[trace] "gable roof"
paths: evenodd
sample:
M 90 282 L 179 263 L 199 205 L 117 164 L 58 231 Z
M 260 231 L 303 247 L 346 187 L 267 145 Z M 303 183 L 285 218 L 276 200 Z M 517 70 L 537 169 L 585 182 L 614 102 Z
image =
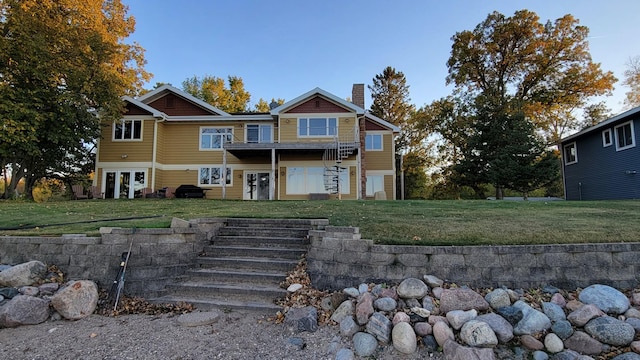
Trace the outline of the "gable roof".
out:
M 365 110 L 355 105 L 332 94 L 318 87 L 315 88 L 275 108 L 270 111 L 271 115 L 276 116 L 314 96 L 319 95 L 335 103 L 340 106 L 345 108 L 358 114 L 364 114 Z
M 166 119 L 167 115 L 164 113 L 150 106 L 149 106 L 142 102 L 136 99 L 129 96 L 124 96 L 123 95 L 122 100 L 130 103 L 152 114 L 153 117 L 157 118 Z
M 596 131 L 600 129 L 611 125 L 623 120 L 625 120 L 630 117 L 639 113 L 640 113 L 640 107 L 636 107 L 627 111 L 610 118 L 595 125 L 585 129 L 577 133 L 573 134 L 561 139 L 561 143 L 574 139 L 591 132 Z
M 191 102 L 202 108 L 219 115 L 224 116 L 230 116 L 230 114 L 223 111 L 207 103 L 202 100 L 195 97 L 188 93 L 178 89 L 170 85 L 165 84 L 139 97 L 138 96 L 138 100 L 146 104 L 150 103 L 162 97 L 166 92 L 170 92 Z
M 394 133 L 399 132 L 400 132 L 400 128 L 399 127 L 388 122 L 372 114 L 368 111 L 366 111 L 366 118 L 375 122 L 384 127 L 391 129 Z

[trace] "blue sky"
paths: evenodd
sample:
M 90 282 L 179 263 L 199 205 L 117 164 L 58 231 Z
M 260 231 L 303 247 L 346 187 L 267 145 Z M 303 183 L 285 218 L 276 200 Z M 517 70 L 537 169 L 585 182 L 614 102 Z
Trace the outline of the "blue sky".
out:
M 445 81 L 453 34 L 460 31 L 471 30 L 494 10 L 510 16 L 517 10 L 526 9 L 536 12 L 544 23 L 570 13 L 590 29 L 590 47 L 592 58 L 606 70 L 612 71 L 619 80 L 613 96 L 603 98 L 614 113 L 622 112 L 625 88 L 621 83 L 626 62 L 632 57 L 640 55 L 640 28 L 637 24 L 637 17 L 640 12 L 640 1 L 630 0 L 553 0 L 511 0 L 452 0 L 448 1 L 404 0 L 389 1 L 375 0 L 272 1 L 244 0 L 224 1 L 213 0 L 122 0 L 136 20 L 136 30 L 129 40 L 137 41 L 146 50 L 147 70 L 155 75 L 147 87 L 151 88 L 157 82 L 165 82 L 181 88 L 182 81 L 189 77 L 209 75 L 225 78 L 231 74 L 242 78 L 254 104 L 262 97 L 268 101 L 273 97 L 290 100 L 318 86 L 342 98 L 350 97 L 353 83 L 372 84 L 372 78 L 389 65 L 404 73 L 410 87 L 411 101 L 418 107 L 450 94 L 452 89 Z M 367 89 L 366 108 L 372 103 Z

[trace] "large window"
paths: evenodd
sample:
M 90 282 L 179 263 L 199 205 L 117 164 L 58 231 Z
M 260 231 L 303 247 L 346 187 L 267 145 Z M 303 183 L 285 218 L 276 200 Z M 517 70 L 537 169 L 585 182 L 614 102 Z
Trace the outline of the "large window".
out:
M 122 120 L 114 122 L 113 129 L 114 127 L 113 138 L 115 140 L 140 140 L 142 137 L 142 120 L 128 120 L 122 119 Z
M 616 143 L 616 150 L 622 150 L 634 147 L 635 145 L 635 139 L 633 125 L 632 121 L 622 124 L 615 127 Z
M 272 133 L 273 133 L 271 124 L 265 125 L 250 124 L 246 126 L 246 134 L 247 140 L 246 138 L 247 143 L 272 143 L 273 141 Z
M 208 127 L 206 128 L 201 128 L 200 133 L 200 149 L 203 150 L 218 149 L 222 149 L 223 144 L 226 143 L 232 142 L 233 137 L 232 128 L 212 128 Z
M 577 163 L 577 149 L 575 141 L 574 143 L 571 143 L 564 146 L 564 159 L 565 165 L 569 165 L 572 164 Z
M 325 167 L 287 167 L 287 177 L 286 194 L 293 194 L 327 193 L 328 192 L 325 188 Z M 349 194 L 350 192 L 348 170 L 342 170 L 339 177 L 340 185 L 340 193 L 345 194 Z
M 337 135 L 337 118 L 298 118 L 298 136 L 333 136 Z
M 382 134 L 367 134 L 365 137 L 365 150 L 383 150 L 382 139 Z
M 221 175 L 223 172 L 223 167 L 204 167 L 200 168 L 199 175 L 199 185 L 222 185 Z M 232 177 L 231 175 L 232 171 L 231 168 L 227 167 L 226 176 L 226 184 L 230 186 Z
M 384 176 L 382 175 L 368 175 L 366 179 L 366 196 L 374 196 L 376 192 L 380 191 L 384 191 Z

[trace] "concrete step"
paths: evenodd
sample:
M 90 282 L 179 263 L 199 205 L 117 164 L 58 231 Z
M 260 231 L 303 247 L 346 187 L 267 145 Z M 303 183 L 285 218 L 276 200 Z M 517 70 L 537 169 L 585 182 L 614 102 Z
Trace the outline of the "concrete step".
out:
M 234 299 L 228 299 L 230 300 L 212 298 L 208 299 L 183 297 L 171 295 L 167 295 L 158 298 L 150 299 L 150 302 L 159 304 L 164 303 L 171 303 L 186 302 L 194 305 L 197 309 L 206 311 L 207 310 L 218 309 L 226 312 L 229 311 L 250 311 L 267 314 L 274 314 L 283 309 L 273 302 L 257 301 L 246 301 Z
M 236 227 L 240 226 L 259 227 L 266 228 L 266 227 L 289 228 L 319 229 L 323 229 L 328 223 L 328 219 L 270 219 L 248 218 L 226 218 L 226 226 Z
M 286 279 L 286 272 L 275 272 L 248 270 L 228 270 L 203 268 L 188 271 L 186 274 L 190 279 L 205 279 L 208 281 L 216 283 L 245 283 L 272 284 L 277 285 Z
M 286 289 L 283 289 L 276 285 L 260 284 L 245 284 L 223 283 L 210 283 L 206 281 L 197 281 L 191 280 L 175 284 L 168 285 L 168 290 L 175 294 L 197 298 L 199 297 L 212 298 L 220 297 L 229 298 L 258 299 L 274 299 L 286 296 Z
M 196 261 L 197 265 L 201 268 L 230 269 L 252 269 L 258 271 L 278 271 L 287 272 L 294 269 L 298 262 L 297 260 L 291 259 L 272 258 L 240 257 L 205 257 L 199 257 Z
M 298 260 L 308 251 L 305 249 L 277 248 L 275 247 L 257 247 L 235 246 L 209 246 L 205 249 L 205 253 L 209 255 L 214 255 L 217 257 L 243 257 L 266 258 L 274 258 Z
M 308 238 L 258 236 L 222 236 L 218 235 L 212 240 L 212 244 L 218 246 L 245 246 L 268 247 L 285 247 L 308 248 L 310 241 Z
M 218 229 L 218 236 L 231 236 L 254 237 L 283 237 L 298 238 L 302 239 L 308 236 L 309 229 L 299 228 L 282 228 L 270 227 L 266 228 L 260 227 L 254 227 L 242 226 L 238 227 L 226 226 Z

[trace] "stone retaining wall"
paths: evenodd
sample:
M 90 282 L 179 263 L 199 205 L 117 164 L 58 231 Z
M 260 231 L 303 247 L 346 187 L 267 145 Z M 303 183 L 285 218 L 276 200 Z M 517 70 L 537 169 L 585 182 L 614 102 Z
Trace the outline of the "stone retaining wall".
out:
M 68 280 L 79 279 L 87 279 L 95 281 L 102 288 L 109 289 L 117 275 L 122 255 L 131 245 L 131 254 L 126 276 L 126 292 L 131 295 L 146 297 L 156 297 L 162 292 L 166 284 L 174 280 L 195 264 L 197 257 L 202 251 L 210 233 L 223 223 L 225 219 L 204 219 L 188 222 L 174 219 L 171 228 L 151 229 L 101 228 L 101 237 L 88 237 L 77 234 L 64 235 L 60 237 L 24 237 L 0 236 L 0 263 L 13 264 L 36 260 L 49 264 L 55 264 L 65 273 Z
M 327 226 L 324 231 L 311 231 L 311 246 L 307 259 L 308 271 L 314 286 L 323 289 L 339 289 L 363 282 L 398 282 L 407 277 L 421 278 L 426 274 L 431 274 L 450 282 L 477 287 L 489 287 L 506 286 L 510 288 L 527 288 L 550 285 L 566 289 L 573 289 L 598 283 L 620 288 L 637 288 L 640 282 L 640 243 L 614 243 L 551 245 L 481 246 L 408 246 L 376 245 L 370 240 L 361 239 L 358 228 Z

